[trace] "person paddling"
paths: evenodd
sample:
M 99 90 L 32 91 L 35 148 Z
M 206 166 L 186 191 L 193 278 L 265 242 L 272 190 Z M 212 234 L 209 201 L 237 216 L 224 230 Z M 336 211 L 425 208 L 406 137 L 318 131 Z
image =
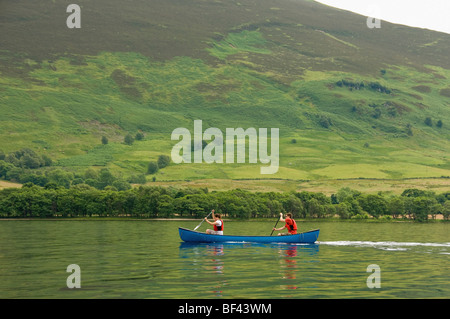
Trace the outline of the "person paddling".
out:
M 223 222 L 221 219 L 221 215 L 218 213 L 214 213 L 214 209 L 213 211 L 214 215 L 214 222 L 210 222 L 205 216 L 205 221 L 214 226 L 214 230 L 208 229 L 206 231 L 207 234 L 219 235 L 223 235 Z
M 288 233 L 279 233 L 278 236 L 285 235 L 292 235 L 297 234 L 297 225 L 295 221 L 292 217 L 292 213 L 288 213 L 287 212 L 285 220 L 283 217 L 283 215 L 284 214 L 280 213 L 280 220 L 281 222 L 285 222 L 285 224 L 283 227 L 279 228 L 273 228 L 273 230 L 280 231 L 284 229 L 288 229 Z

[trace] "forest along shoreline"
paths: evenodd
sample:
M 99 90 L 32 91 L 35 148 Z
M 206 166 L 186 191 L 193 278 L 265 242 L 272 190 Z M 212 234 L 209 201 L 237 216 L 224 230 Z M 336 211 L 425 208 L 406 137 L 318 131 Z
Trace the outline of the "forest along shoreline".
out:
M 296 191 L 284 192 L 253 192 L 239 189 L 209 192 L 207 188 L 179 188 L 154 186 L 144 186 L 122 191 L 107 189 L 100 190 L 84 184 L 70 187 L 42 187 L 29 183 L 20 188 L 8 188 L 0 191 L 0 219 L 33 218 L 90 218 L 97 217 L 106 218 L 167 219 L 196 219 L 203 218 L 205 214 L 213 209 L 227 219 L 237 219 L 248 220 L 270 218 L 277 218 L 280 213 L 292 212 L 296 219 L 367 220 L 387 221 L 396 220 L 412 220 L 422 222 L 430 220 L 448 220 L 450 213 L 450 191 L 438 194 L 432 191 L 413 189 L 406 189 L 399 195 L 379 193 L 375 194 L 367 194 L 348 188 L 342 188 L 335 194 L 328 196 L 320 192 Z

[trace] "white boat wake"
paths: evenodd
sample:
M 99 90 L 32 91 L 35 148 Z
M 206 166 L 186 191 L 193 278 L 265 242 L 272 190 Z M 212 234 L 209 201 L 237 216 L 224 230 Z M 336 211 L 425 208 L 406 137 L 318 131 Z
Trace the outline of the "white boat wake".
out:
M 443 250 L 447 250 L 444 248 L 450 248 L 450 243 L 431 243 L 409 242 L 398 242 L 386 241 L 382 242 L 364 241 L 318 241 L 317 243 L 321 245 L 338 246 L 370 247 L 384 250 L 401 251 L 405 251 L 417 247 L 421 247 L 442 248 Z M 449 252 L 442 251 L 442 254 L 450 254 Z

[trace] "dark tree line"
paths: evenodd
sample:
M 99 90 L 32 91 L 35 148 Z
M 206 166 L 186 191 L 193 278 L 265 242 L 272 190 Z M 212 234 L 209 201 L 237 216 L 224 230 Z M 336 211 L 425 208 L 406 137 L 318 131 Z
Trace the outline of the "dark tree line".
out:
M 429 215 L 443 214 L 447 220 L 450 213 L 450 192 L 437 195 L 433 193 L 419 190 L 407 190 L 400 196 L 385 197 L 379 194 L 364 194 L 346 187 L 330 197 L 320 193 L 302 191 L 281 193 L 269 192 L 251 192 L 238 189 L 220 192 L 210 192 L 206 189 L 202 189 L 140 186 L 136 188 L 119 191 L 108 188 L 100 190 L 85 184 L 78 184 L 70 188 L 58 187 L 41 187 L 28 183 L 21 188 L 0 190 L 0 217 L 18 218 L 41 217 L 84 217 L 88 216 L 111 217 L 161 218 L 184 217 L 202 218 L 213 208 L 227 218 L 277 218 L 280 212 L 292 212 L 296 218 L 321 218 L 337 216 L 344 219 L 353 218 L 408 218 L 418 221 L 426 221 Z
M 6 161 L 0 160 L 0 179 L 4 179 L 10 181 L 25 184 L 29 183 L 47 188 L 54 188 L 59 187 L 70 188 L 77 185 L 86 184 L 97 189 L 102 190 L 109 188 L 113 190 L 124 190 L 131 189 L 131 184 L 146 184 L 146 178 L 144 174 L 130 176 L 126 180 L 113 175 L 109 169 L 103 168 L 98 171 L 90 168 L 83 173 L 74 173 L 59 167 L 46 168 L 45 170 L 39 170 L 20 167 L 17 167 Z
M 389 89 L 377 82 L 373 82 L 365 83 L 364 81 L 358 82 L 354 82 L 343 79 L 338 81 L 334 84 L 340 87 L 347 87 L 351 90 L 359 90 L 367 88 L 371 90 L 376 91 L 381 93 L 390 94 L 391 90 Z
M 0 179 L 21 183 L 31 183 L 38 186 L 47 187 L 57 187 L 61 186 L 67 188 L 81 184 L 86 184 L 95 188 L 102 190 L 109 188 L 120 191 L 130 189 L 132 184 L 145 184 L 147 180 L 145 174 L 141 173 L 124 178 L 115 175 L 107 168 L 96 170 L 89 168 L 84 172 L 73 172 L 62 167 L 54 166 L 52 159 L 45 155 L 40 155 L 30 149 L 24 148 L 24 149 L 7 154 L 0 150 Z M 149 162 L 148 167 L 147 174 L 154 174 L 160 169 L 167 167 L 170 163 L 170 157 L 166 155 L 159 155 L 156 162 Z
M 10 167 L 22 168 L 27 169 L 34 169 L 46 166 L 52 166 L 52 160 L 48 156 L 44 155 L 39 155 L 34 151 L 28 148 L 23 148 L 23 149 L 6 154 L 2 151 L 0 151 L 0 161 L 4 162 L 4 163 Z

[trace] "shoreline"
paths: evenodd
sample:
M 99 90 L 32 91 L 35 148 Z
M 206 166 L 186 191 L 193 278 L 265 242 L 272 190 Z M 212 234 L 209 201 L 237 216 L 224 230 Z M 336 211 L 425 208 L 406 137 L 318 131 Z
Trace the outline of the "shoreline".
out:
M 108 217 L 95 216 L 91 217 L 48 217 L 50 218 L 42 217 L 28 217 L 24 218 L 20 217 L 15 218 L 13 217 L 0 217 L 0 221 L 198 221 L 196 222 L 203 220 L 203 218 L 149 218 L 123 217 Z M 297 218 L 296 221 L 301 222 L 360 222 L 371 223 L 414 222 L 418 222 L 413 219 L 403 218 L 377 218 L 379 219 L 371 218 L 354 218 L 344 219 L 337 217 L 330 217 L 326 218 Z M 274 221 L 275 219 L 270 217 L 264 218 L 258 217 L 260 218 L 241 219 L 237 218 L 228 219 L 230 218 L 224 218 L 225 221 Z M 428 220 L 422 222 L 448 222 L 449 220 L 445 220 L 442 214 L 438 214 L 434 220 L 430 214 Z

